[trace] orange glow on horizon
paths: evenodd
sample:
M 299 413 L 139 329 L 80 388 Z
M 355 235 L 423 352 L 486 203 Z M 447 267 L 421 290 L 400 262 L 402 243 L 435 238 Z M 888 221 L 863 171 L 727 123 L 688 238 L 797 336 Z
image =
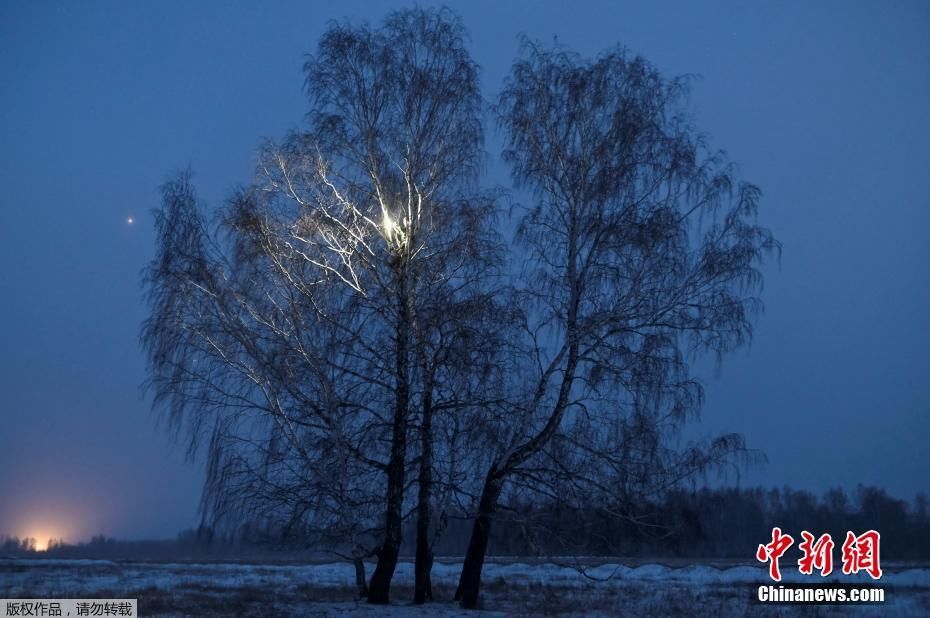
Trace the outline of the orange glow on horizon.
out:
M 35 550 L 38 552 L 43 552 L 47 551 L 51 542 L 55 542 L 63 540 L 61 535 L 45 531 L 26 533 L 23 539 L 35 539 Z

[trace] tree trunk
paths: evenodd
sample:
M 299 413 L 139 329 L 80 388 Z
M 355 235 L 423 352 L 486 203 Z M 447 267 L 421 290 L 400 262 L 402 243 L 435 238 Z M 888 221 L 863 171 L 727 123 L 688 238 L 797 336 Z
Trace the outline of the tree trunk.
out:
M 403 467 L 404 455 L 395 455 L 400 449 L 397 444 L 404 439 L 397 440 L 395 421 L 395 443 L 392 449 L 391 461 L 388 466 L 388 487 L 387 506 L 385 522 L 385 540 L 377 552 L 378 560 L 370 582 L 368 598 L 369 603 L 378 604 L 388 604 L 391 581 L 397 564 L 402 537 L 402 509 L 404 473 Z
M 461 603 L 462 607 L 469 609 L 477 608 L 481 574 L 488 544 L 492 520 L 503 485 L 503 478 L 498 473 L 495 467 L 487 475 L 482 493 L 479 508 L 466 554 L 455 599 Z
M 421 457 L 419 473 L 419 486 L 417 510 L 417 524 L 414 604 L 423 604 L 427 600 L 432 600 L 431 589 L 431 569 L 433 561 L 432 549 L 430 545 L 430 531 L 431 509 L 430 505 L 432 473 L 432 444 L 431 423 L 432 419 L 431 392 L 432 387 L 431 380 L 427 379 L 424 386 L 423 401 L 423 413 L 421 437 Z
M 396 390 L 391 453 L 387 467 L 387 500 L 385 520 L 385 540 L 377 552 L 378 560 L 370 582 L 368 600 L 372 604 L 388 604 L 391 581 L 396 568 L 402 537 L 403 514 L 402 510 L 405 476 L 407 420 L 410 394 L 408 362 L 410 309 L 408 303 L 406 273 L 403 268 L 398 278 L 398 314 L 395 367 Z
M 353 561 L 355 569 L 356 584 L 358 588 L 359 598 L 364 598 L 368 596 L 368 587 L 365 575 L 365 567 L 363 559 L 360 557 L 355 557 Z

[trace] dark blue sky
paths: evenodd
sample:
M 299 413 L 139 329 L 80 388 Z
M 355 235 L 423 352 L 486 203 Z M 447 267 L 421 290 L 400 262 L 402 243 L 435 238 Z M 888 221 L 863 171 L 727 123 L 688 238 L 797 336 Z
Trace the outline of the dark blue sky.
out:
M 81 539 L 100 532 L 119 537 L 170 536 L 195 522 L 201 473 L 158 427 L 139 391 L 145 368 L 136 337 L 144 313 L 138 273 L 153 252 L 151 209 L 157 205 L 157 187 L 172 170 L 192 165 L 202 196 L 214 202 L 249 178 L 255 145 L 300 123 L 304 111 L 301 66 L 329 19 L 346 16 L 376 21 L 401 3 L 346 2 L 196 3 L 6 2 L 0 7 L 0 533 Z M 903 498 L 928 489 L 930 404 L 930 4 L 924 2 L 736 3 L 486 2 L 453 3 L 472 32 L 472 54 L 482 66 L 486 94 L 493 94 L 511 65 L 519 34 L 560 41 L 589 56 L 618 41 L 643 54 L 668 74 L 700 73 L 692 100 L 699 124 L 765 192 L 761 218 L 785 244 L 781 268 L 769 268 L 764 296 L 766 306 L 752 347 L 727 357 L 720 377 L 707 373 L 708 398 L 699 434 L 735 430 L 768 454 L 770 464 L 742 476 L 742 483 L 785 484 L 816 491 L 835 485 L 880 484 Z M 492 159 L 491 176 L 504 178 Z

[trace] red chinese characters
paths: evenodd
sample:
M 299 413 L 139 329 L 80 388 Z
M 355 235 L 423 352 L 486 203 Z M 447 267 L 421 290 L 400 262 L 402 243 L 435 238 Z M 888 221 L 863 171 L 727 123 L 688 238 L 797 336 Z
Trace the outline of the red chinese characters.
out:
M 789 535 L 783 534 L 779 527 L 774 527 L 772 533 L 772 541 L 766 545 L 759 545 L 757 551 L 756 557 L 761 562 L 769 562 L 769 569 L 770 577 L 775 581 L 781 581 L 781 575 L 778 560 L 794 542 L 794 538 Z
M 846 539 L 842 547 L 842 553 L 843 565 L 842 570 L 844 574 L 854 574 L 862 570 L 866 571 L 873 579 L 879 579 L 882 575 L 879 558 L 880 548 L 880 534 L 874 530 L 870 530 L 856 537 L 853 532 L 848 531 Z
M 874 530 L 870 530 L 857 536 L 851 531 L 847 532 L 846 539 L 842 546 L 842 572 L 846 575 L 853 575 L 863 570 L 876 580 L 881 578 L 882 572 L 880 565 L 880 534 Z M 797 561 L 799 573 L 811 576 L 816 568 L 824 578 L 833 572 L 833 552 L 835 544 L 829 533 L 822 534 L 819 538 L 806 530 L 801 532 L 802 541 L 797 545 L 803 556 Z M 794 543 L 793 537 L 783 533 L 779 527 L 773 527 L 772 532 L 772 539 L 770 543 L 758 546 L 756 557 L 760 562 L 769 563 L 769 574 L 772 580 L 781 581 L 779 560 Z
M 807 531 L 801 531 L 803 541 L 798 545 L 803 554 L 798 561 L 800 574 L 812 575 L 814 567 L 818 569 L 823 577 L 829 575 L 833 569 L 833 553 L 834 543 L 830 534 L 824 534 L 814 542 L 815 536 Z

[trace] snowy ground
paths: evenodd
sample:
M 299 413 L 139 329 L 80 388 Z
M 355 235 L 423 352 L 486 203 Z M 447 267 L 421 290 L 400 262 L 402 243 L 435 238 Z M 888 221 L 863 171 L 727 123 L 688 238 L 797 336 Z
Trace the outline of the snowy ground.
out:
M 769 583 L 766 572 L 757 566 L 729 566 L 722 568 L 704 564 L 674 568 L 658 564 L 628 566 L 579 560 L 586 565 L 583 573 L 573 566 L 524 562 L 514 559 L 487 563 L 483 576 L 483 612 L 466 612 L 449 602 L 461 567 L 458 562 L 438 560 L 432 574 L 437 601 L 421 608 L 407 603 L 412 596 L 413 569 L 410 563 L 399 564 L 392 591 L 394 605 L 382 609 L 353 601 L 354 571 L 350 564 L 299 564 L 157 563 L 84 560 L 0 560 L 0 598 L 138 598 L 141 615 L 182 616 L 186 615 L 263 616 L 337 616 L 349 614 L 371 616 L 588 615 L 674 616 L 789 615 L 829 616 L 836 615 L 930 615 L 930 569 L 886 564 L 882 580 L 887 602 L 883 605 L 786 606 L 764 605 L 754 602 L 757 586 Z M 789 564 L 782 564 L 785 583 L 815 583 L 821 579 L 800 576 Z M 826 581 L 871 583 L 867 576 L 859 578 L 833 574 Z

